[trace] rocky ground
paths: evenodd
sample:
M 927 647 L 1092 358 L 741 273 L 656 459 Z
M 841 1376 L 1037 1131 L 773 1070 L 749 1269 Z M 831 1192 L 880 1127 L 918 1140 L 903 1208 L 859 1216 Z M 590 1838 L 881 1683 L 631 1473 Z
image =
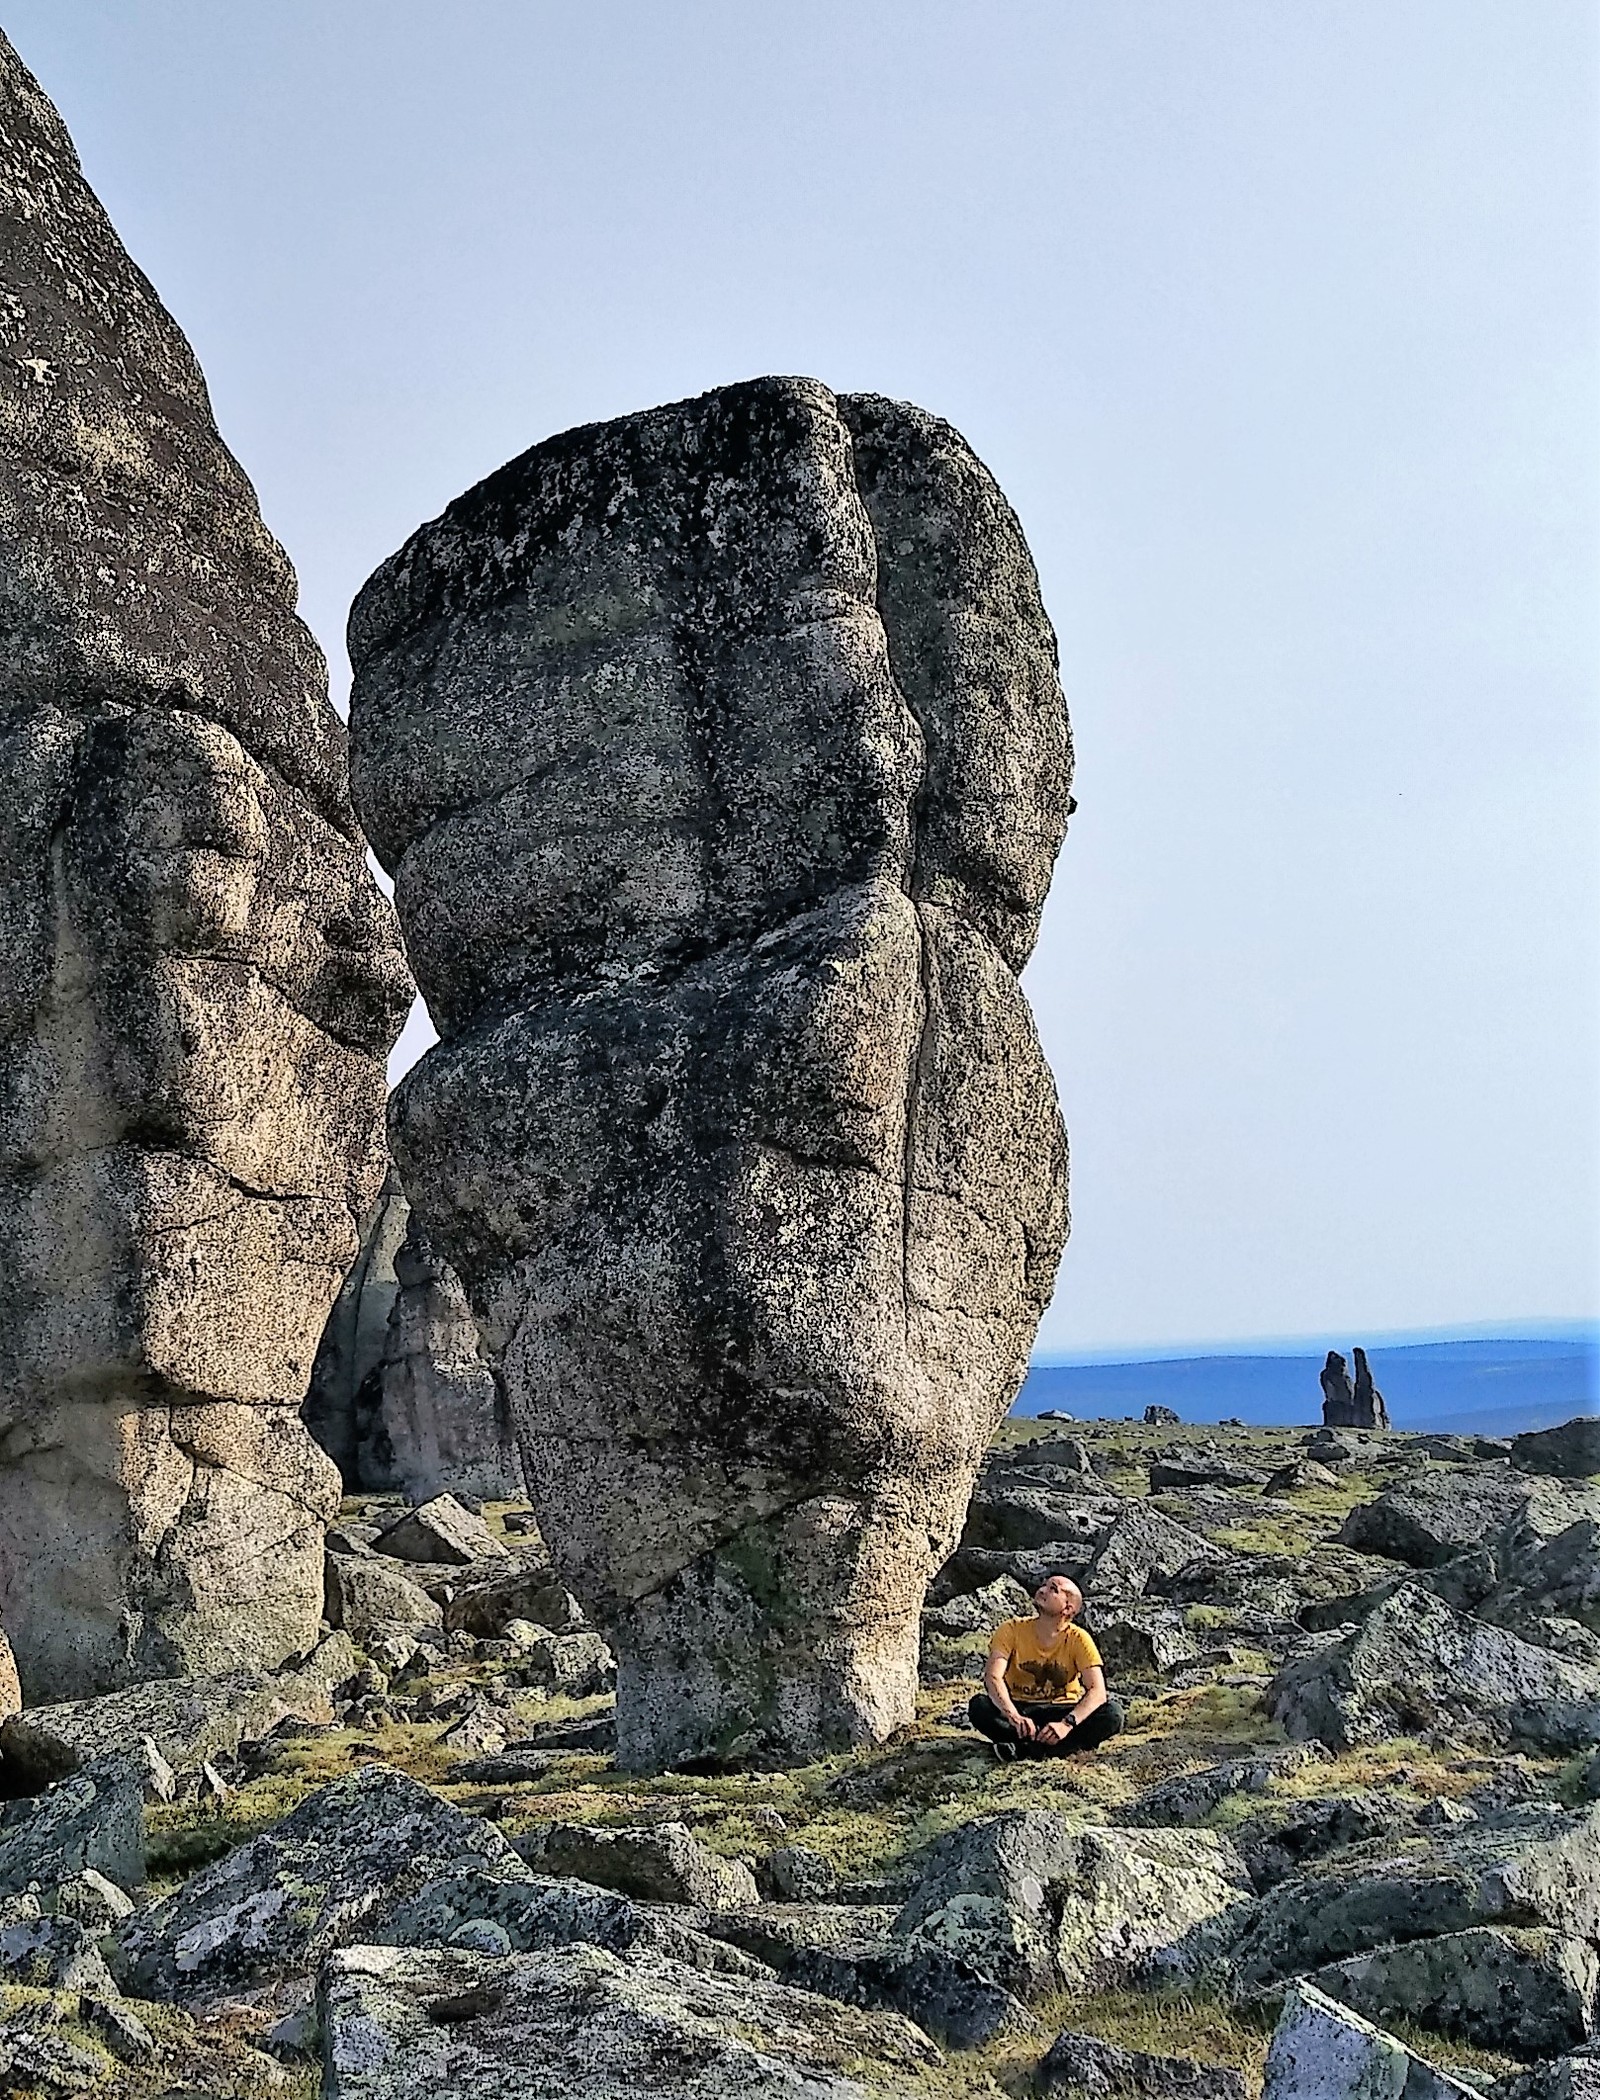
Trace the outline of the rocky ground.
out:
M 1497 2100 L 1575 2100 L 1600 2093 L 1600 1497 L 1595 1425 L 1508 1445 L 1403 1435 L 1008 1422 L 989 1458 L 961 1547 L 929 1601 L 919 1723 L 891 1744 L 793 1771 L 633 1776 L 613 1764 L 609 1651 L 550 1573 L 531 1518 L 516 1509 L 350 1503 L 329 1539 L 329 1636 L 297 1671 L 170 1684 L 12 1716 L 0 1732 L 0 2093 L 166 2096 L 613 2095 L 1122 2094 L 1315 2096 L 1483 2094 Z M 1003 1767 L 962 1724 L 991 1623 L 1022 1608 L 1038 1570 L 1077 1569 L 1129 1728 L 1084 1760 Z

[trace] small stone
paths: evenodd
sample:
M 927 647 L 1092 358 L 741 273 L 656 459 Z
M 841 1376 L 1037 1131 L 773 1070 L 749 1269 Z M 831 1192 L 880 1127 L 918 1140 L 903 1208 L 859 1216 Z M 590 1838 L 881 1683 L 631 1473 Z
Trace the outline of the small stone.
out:
M 1249 2091 L 1240 2074 L 1226 2067 L 1203 2064 L 1184 2058 L 1128 2050 L 1084 2034 L 1068 2031 L 1059 2034 L 1035 2072 L 1036 2092 L 1046 2100 L 1160 2100 L 1249 2100 Z
M 136 1906 L 128 1894 L 95 1868 L 87 1868 L 61 1881 L 49 1894 L 48 1908 L 56 1914 L 73 1918 L 92 1936 L 97 1938 L 113 1930 L 135 1911 Z
M 175 1799 L 177 1790 L 176 1775 L 152 1737 L 147 1734 L 138 1739 L 136 1758 L 146 1801 L 170 1803 Z
M 80 1998 L 80 2020 L 113 2056 L 126 2063 L 147 2062 L 155 2056 L 157 2044 L 149 2028 L 119 1997 L 85 1995 Z
M 777 1901 L 787 1903 L 820 1903 L 828 1901 L 838 1886 L 838 1873 L 832 1862 L 813 1849 L 798 1844 L 778 1848 L 769 1853 L 757 1868 L 757 1878 L 763 1894 Z

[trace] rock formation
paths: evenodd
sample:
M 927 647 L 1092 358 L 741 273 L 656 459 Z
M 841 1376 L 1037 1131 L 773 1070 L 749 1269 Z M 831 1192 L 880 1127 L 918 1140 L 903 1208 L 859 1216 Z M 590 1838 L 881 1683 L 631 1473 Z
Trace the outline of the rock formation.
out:
M 1375 1387 L 1365 1351 L 1358 1345 L 1353 1350 L 1355 1369 L 1353 1397 L 1354 1413 L 1350 1427 L 1386 1430 L 1390 1427 L 1387 1409 L 1382 1395 Z
M 60 117 L 0 38 L 0 748 L 0 1246 L 5 1266 L 0 1351 L 0 1607 L 30 1701 L 76 1695 L 154 1674 L 272 1664 L 311 1648 L 320 1619 L 323 1528 L 338 1482 L 298 1420 L 318 1337 L 383 1174 L 384 1060 L 410 996 L 389 907 L 370 878 L 348 795 L 344 743 L 315 644 L 294 613 L 294 577 L 216 429 L 194 357 L 86 188 Z
M 466 1493 L 480 1499 L 519 1499 L 526 1489 L 500 1381 L 486 1357 L 461 1282 L 429 1242 L 392 1172 L 363 1232 L 361 1254 L 342 1288 L 319 1347 L 304 1417 L 313 1436 L 338 1466 L 348 1492 L 399 1490 L 418 1503 L 445 1492 Z
M 1050 628 L 1020 527 L 992 479 L 951 427 L 913 407 L 771 378 L 547 441 L 461 498 L 376 573 L 352 612 L 354 781 L 442 1041 L 405 1080 L 391 1109 L 391 1143 L 430 1238 L 463 1279 L 509 1395 L 541 1524 L 565 1580 L 609 1625 L 619 1652 L 619 1756 L 634 1767 L 707 1756 L 796 1757 L 883 1734 L 912 1715 L 921 1595 L 957 1535 L 978 1457 L 1017 1389 L 1065 1234 L 1065 1147 L 1052 1087 L 1019 986 L 1068 812 L 1070 750 Z
M 1323 1395 L 1323 1426 L 1346 1427 L 1355 1426 L 1355 1398 L 1345 1358 L 1337 1351 L 1329 1350 L 1319 1380 Z

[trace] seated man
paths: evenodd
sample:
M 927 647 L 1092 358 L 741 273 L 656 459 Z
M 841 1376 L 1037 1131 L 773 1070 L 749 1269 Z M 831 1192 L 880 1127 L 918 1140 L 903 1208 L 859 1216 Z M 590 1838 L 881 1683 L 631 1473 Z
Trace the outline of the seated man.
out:
M 968 1710 L 974 1726 L 991 1740 L 1000 1759 L 1060 1756 L 1093 1748 L 1122 1730 L 1123 1709 L 1107 1692 L 1100 1654 L 1090 1634 L 1072 1624 L 1084 1603 L 1082 1591 L 1065 1572 L 1051 1572 L 1034 1592 L 1035 1616 L 1005 1621 L 993 1634 L 984 1673 L 985 1691 L 972 1699 Z

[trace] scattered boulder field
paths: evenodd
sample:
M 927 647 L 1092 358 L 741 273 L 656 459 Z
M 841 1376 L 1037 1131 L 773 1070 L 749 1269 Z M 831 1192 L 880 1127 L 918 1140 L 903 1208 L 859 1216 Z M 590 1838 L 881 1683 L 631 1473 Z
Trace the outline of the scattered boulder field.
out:
M 327 1598 L 343 1620 L 286 1669 L 176 1680 L 9 1714 L 0 1734 L 0 2091 L 13 2094 L 364 2096 L 725 2096 L 1195 2095 L 1201 2100 L 1578 2100 L 1600 2094 L 1600 1500 L 1585 1424 L 1518 1445 L 1392 1433 L 1008 1421 L 924 1612 L 918 1717 L 889 1741 L 781 1770 L 710 1764 L 639 1774 L 616 1762 L 612 1649 L 562 1582 L 525 1507 L 372 1497 L 349 1501 L 327 1537 Z M 1084 1758 L 1002 1765 L 963 1723 L 990 1631 L 1052 1566 L 1075 1572 L 1130 1725 Z

